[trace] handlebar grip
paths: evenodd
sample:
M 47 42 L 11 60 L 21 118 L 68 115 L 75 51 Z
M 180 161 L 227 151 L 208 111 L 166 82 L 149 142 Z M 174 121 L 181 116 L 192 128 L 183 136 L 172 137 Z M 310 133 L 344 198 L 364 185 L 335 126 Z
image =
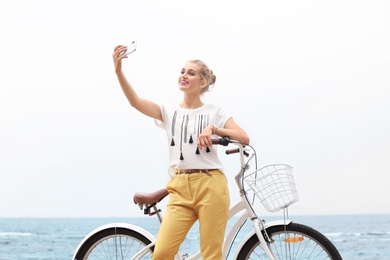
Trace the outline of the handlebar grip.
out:
M 231 154 L 238 153 L 241 151 L 239 150 L 241 149 L 238 148 L 234 149 L 227 150 L 224 152 L 228 155 Z M 245 151 L 243 151 L 243 154 L 248 157 L 249 157 L 249 153 L 248 153 Z
M 212 144 L 215 145 L 219 144 L 219 139 L 211 139 Z
M 229 137 L 225 137 L 227 136 L 223 137 L 222 137 L 218 139 L 211 139 L 213 145 L 220 144 L 218 145 L 228 146 L 228 145 L 230 142 Z
M 215 145 L 219 145 L 228 146 L 230 142 L 231 143 L 233 142 L 231 141 L 230 141 L 229 137 L 225 136 L 218 139 L 211 139 L 212 144 Z M 227 155 L 237 153 L 241 152 L 239 148 L 235 148 L 235 149 L 226 150 L 225 152 Z M 249 157 L 249 153 L 244 150 L 243 153 L 245 156 Z
M 241 152 L 240 151 L 240 149 L 238 148 L 234 148 L 236 149 L 230 149 L 225 151 L 225 152 L 227 155 L 237 153 Z

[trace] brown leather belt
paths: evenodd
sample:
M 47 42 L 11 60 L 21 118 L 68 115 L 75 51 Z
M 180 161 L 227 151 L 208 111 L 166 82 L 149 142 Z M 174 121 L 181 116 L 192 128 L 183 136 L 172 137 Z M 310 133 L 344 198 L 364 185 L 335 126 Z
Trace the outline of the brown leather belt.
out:
M 184 174 L 201 173 L 205 173 L 207 174 L 211 171 L 218 170 L 216 169 L 176 169 L 175 172 L 175 174 Z

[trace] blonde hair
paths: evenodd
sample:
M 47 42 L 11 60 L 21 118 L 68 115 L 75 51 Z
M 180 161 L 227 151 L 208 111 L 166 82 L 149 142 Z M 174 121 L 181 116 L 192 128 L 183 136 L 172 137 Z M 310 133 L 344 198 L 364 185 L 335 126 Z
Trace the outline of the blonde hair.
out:
M 205 81 L 206 85 L 203 89 L 202 88 L 201 94 L 205 92 L 211 91 L 210 86 L 214 85 L 216 80 L 216 76 L 213 73 L 213 72 L 203 61 L 199 60 L 190 60 L 189 62 L 197 64 L 200 68 L 200 73 L 201 79 Z

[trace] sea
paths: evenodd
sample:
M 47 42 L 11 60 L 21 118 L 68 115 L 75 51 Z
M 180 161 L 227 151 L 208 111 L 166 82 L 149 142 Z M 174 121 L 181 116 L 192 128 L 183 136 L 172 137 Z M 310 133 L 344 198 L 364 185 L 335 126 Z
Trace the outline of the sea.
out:
M 71 260 L 74 252 L 83 237 L 96 228 L 105 224 L 117 222 L 125 222 L 140 226 L 153 234 L 157 234 L 159 223 L 156 217 L 143 217 L 141 218 L 0 218 L 0 260 Z M 335 244 L 344 259 L 359 260 L 373 259 L 380 260 L 390 260 L 390 215 L 328 215 L 324 216 L 289 216 L 292 221 L 310 226 L 324 234 Z M 193 253 L 199 249 L 199 240 L 196 223 L 181 247 L 181 251 Z M 243 228 L 236 239 L 241 240 L 250 229 L 249 225 Z M 272 221 L 276 217 L 270 216 L 266 221 Z M 232 224 L 231 220 L 228 225 Z

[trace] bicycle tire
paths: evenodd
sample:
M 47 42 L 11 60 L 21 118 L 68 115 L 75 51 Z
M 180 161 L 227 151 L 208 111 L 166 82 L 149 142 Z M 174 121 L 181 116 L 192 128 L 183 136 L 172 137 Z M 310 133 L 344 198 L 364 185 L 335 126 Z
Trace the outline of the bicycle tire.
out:
M 83 260 L 106 259 L 129 259 L 145 246 L 151 243 L 151 241 L 143 235 L 131 229 L 111 227 L 100 231 L 91 236 L 88 240 L 85 241 L 76 254 L 75 260 Z M 155 249 L 153 245 L 147 253 L 142 259 L 151 259 L 151 255 Z
M 288 259 L 324 259 L 341 260 L 342 258 L 336 247 L 335 247 L 331 241 L 318 231 L 310 227 L 301 224 L 291 223 L 287 226 L 283 225 L 273 226 L 266 229 L 268 235 L 272 240 L 270 247 L 279 260 Z M 258 259 L 268 259 L 268 257 L 265 253 L 260 244 L 257 236 L 255 233 L 243 246 L 238 255 L 237 259 L 241 260 Z

